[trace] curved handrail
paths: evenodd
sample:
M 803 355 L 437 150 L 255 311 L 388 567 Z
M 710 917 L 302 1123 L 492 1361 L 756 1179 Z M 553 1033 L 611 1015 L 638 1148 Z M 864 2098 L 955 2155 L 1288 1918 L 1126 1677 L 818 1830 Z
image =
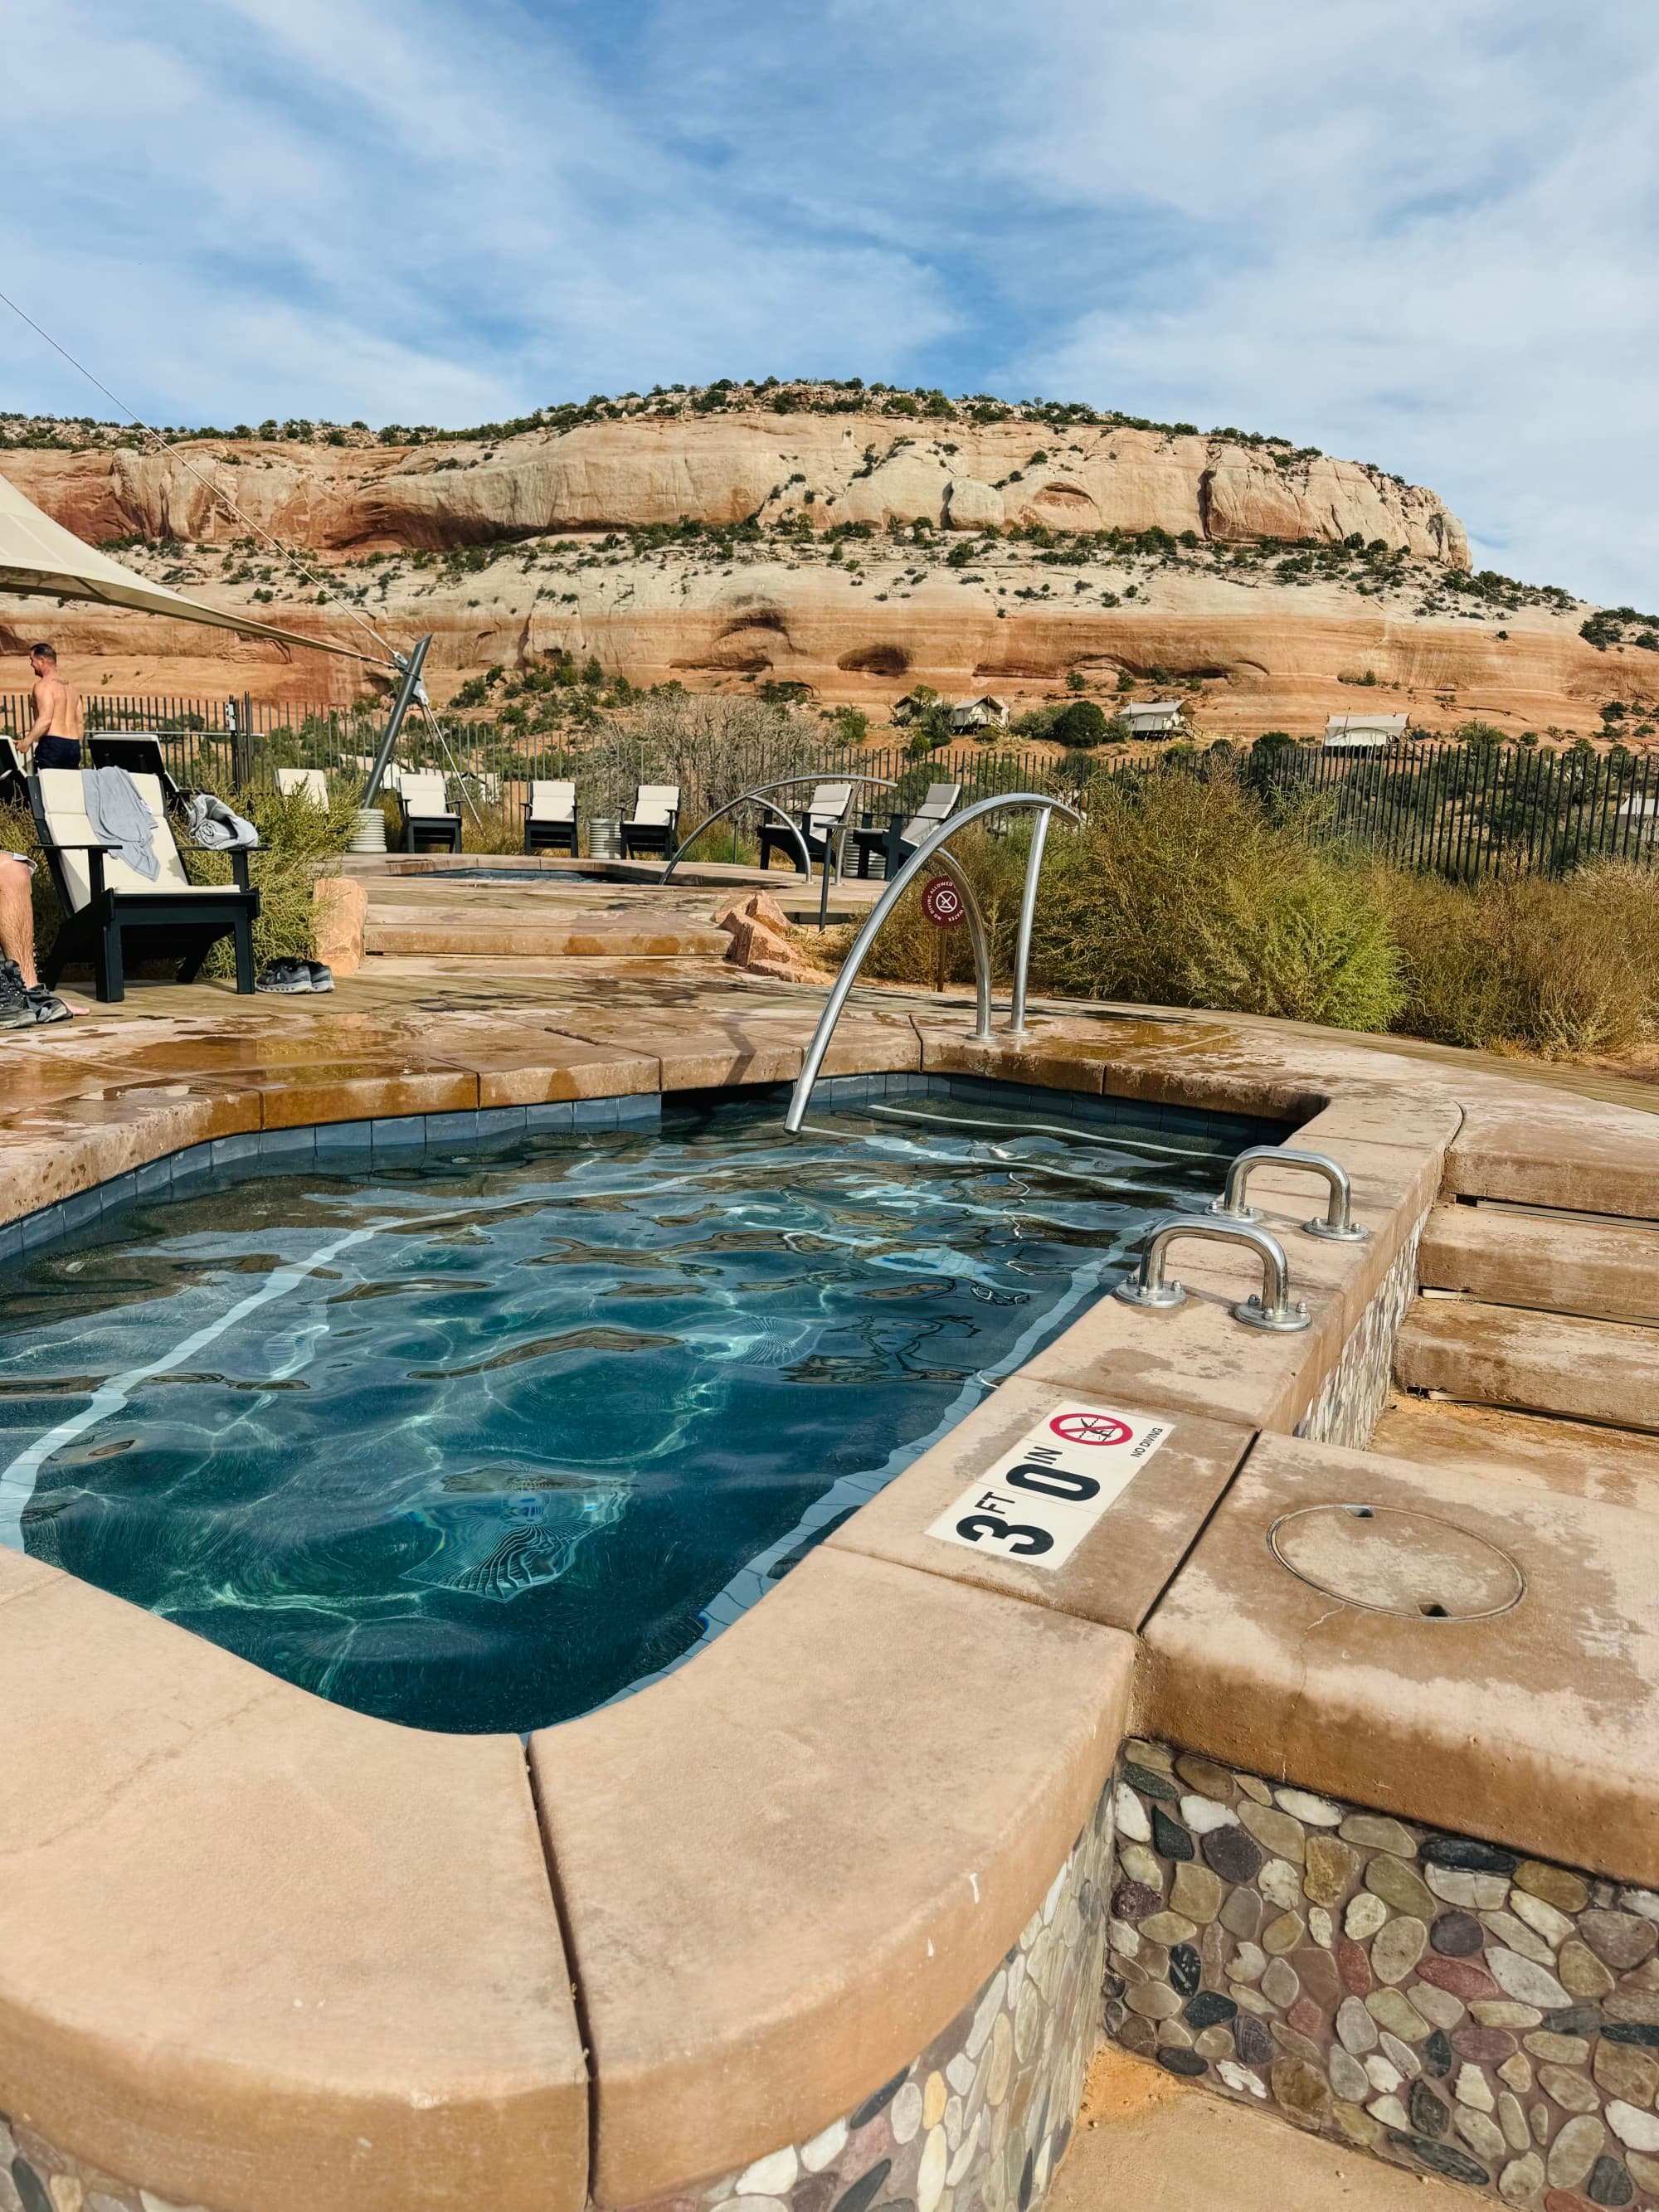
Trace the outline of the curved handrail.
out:
M 920 871 L 957 831 L 984 815 L 1006 808 L 1034 807 L 1044 817 L 1056 810 L 1080 826 L 1082 817 L 1064 800 L 1028 792 L 998 795 L 977 802 L 939 824 L 890 879 L 854 941 L 830 994 L 809 1047 L 786 1115 L 786 1129 L 799 1133 L 831 1035 L 872 943 L 897 901 Z M 1032 852 L 1027 861 L 1027 893 L 1022 902 L 1022 930 L 1018 957 L 1023 961 L 1029 953 L 1028 908 L 1034 906 L 1034 862 L 1041 863 L 1042 844 L 1034 835 Z M 1025 994 L 1023 971 L 1015 977 L 1014 1002 L 1023 1017 Z M 989 994 L 988 949 L 982 988 L 988 1002 Z
M 1324 1177 L 1330 1192 L 1326 1216 L 1303 1224 L 1304 1232 L 1323 1240 L 1352 1242 L 1367 1241 L 1371 1231 L 1352 1220 L 1351 1182 L 1341 1164 L 1322 1154 L 1290 1147 L 1265 1145 L 1249 1147 L 1236 1157 L 1229 1168 L 1223 1195 L 1213 1202 L 1209 1212 L 1217 1218 L 1250 1224 L 1261 1219 L 1261 1209 L 1248 1204 L 1247 1191 L 1249 1176 L 1259 1165 L 1272 1164 L 1307 1170 Z
M 745 803 L 758 802 L 780 820 L 793 836 L 803 857 L 805 881 L 811 882 L 811 860 L 805 840 L 799 828 L 782 809 L 771 803 L 766 794 L 801 784 L 826 782 L 863 783 L 896 789 L 896 780 L 836 770 L 815 770 L 786 777 L 746 791 L 714 811 L 683 840 L 665 866 L 659 883 L 665 884 L 682 856 L 711 824 Z
M 1116 1285 L 1114 1295 L 1121 1301 L 1142 1307 L 1166 1310 L 1182 1305 L 1188 1294 L 1180 1282 L 1165 1280 L 1164 1255 L 1169 1245 L 1181 1237 L 1243 1245 L 1261 1258 L 1263 1270 L 1262 1291 L 1232 1305 L 1234 1317 L 1255 1328 L 1284 1333 L 1306 1329 L 1310 1319 L 1306 1305 L 1290 1299 L 1288 1263 L 1282 1246 L 1273 1235 L 1249 1223 L 1176 1213 L 1153 1222 L 1144 1244 L 1137 1273 Z

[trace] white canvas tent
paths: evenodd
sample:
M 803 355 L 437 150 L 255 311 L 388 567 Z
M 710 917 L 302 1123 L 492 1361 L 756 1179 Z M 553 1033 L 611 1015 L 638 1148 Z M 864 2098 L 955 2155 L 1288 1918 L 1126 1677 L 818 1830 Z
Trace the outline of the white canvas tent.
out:
M 42 512 L 3 476 L 0 474 L 0 594 L 40 596 L 127 608 L 189 621 L 290 646 L 331 652 L 360 660 L 372 658 L 352 648 L 257 621 L 240 613 L 210 607 L 143 578 L 82 541 Z

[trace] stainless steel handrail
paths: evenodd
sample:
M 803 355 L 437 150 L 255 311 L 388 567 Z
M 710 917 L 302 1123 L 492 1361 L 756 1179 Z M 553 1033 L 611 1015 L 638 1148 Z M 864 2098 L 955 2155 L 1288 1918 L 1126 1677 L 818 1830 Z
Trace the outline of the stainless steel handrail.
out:
M 1234 1317 L 1250 1327 L 1284 1334 L 1308 1328 L 1310 1317 L 1306 1305 L 1290 1299 L 1288 1266 L 1283 1247 L 1270 1233 L 1247 1224 L 1179 1213 L 1158 1219 L 1148 1232 L 1136 1273 L 1119 1283 L 1113 1292 L 1119 1300 L 1144 1308 L 1167 1310 L 1182 1305 L 1188 1295 L 1181 1283 L 1164 1278 L 1164 1255 L 1170 1243 L 1182 1238 L 1204 1239 L 1246 1247 L 1261 1259 L 1263 1270 L 1262 1291 L 1231 1306 Z
M 781 822 L 793 837 L 803 856 L 805 881 L 811 883 L 811 860 L 805 839 L 796 823 L 781 808 L 771 803 L 767 794 L 799 785 L 830 782 L 868 784 L 885 788 L 896 788 L 896 780 L 836 770 L 815 770 L 786 777 L 746 791 L 716 810 L 682 840 L 665 866 L 659 883 L 665 884 L 682 856 L 713 823 L 746 803 L 758 802 Z M 842 823 L 837 844 L 836 877 L 841 875 L 839 854 L 845 840 L 847 824 Z M 829 872 L 828 840 L 826 836 L 825 874 Z
M 1261 1146 L 1247 1148 L 1230 1164 L 1223 1194 L 1213 1202 L 1209 1212 L 1218 1218 L 1250 1224 L 1262 1219 L 1262 1209 L 1249 1205 L 1246 1195 L 1249 1179 L 1256 1168 L 1267 1164 L 1303 1170 L 1322 1176 L 1330 1188 L 1327 1215 L 1302 1224 L 1304 1232 L 1322 1240 L 1354 1242 L 1368 1240 L 1371 1231 L 1352 1219 L 1351 1184 L 1347 1173 L 1340 1164 L 1322 1154 L 1285 1146 Z
M 943 822 L 921 842 L 891 878 L 855 938 L 830 994 L 809 1047 L 786 1115 L 786 1127 L 792 1134 L 799 1131 L 834 1030 L 872 943 L 904 890 L 929 860 L 946 861 L 942 848 L 962 828 L 988 814 L 1006 809 L 1034 808 L 1040 816 L 1028 860 L 1011 1012 L 1023 1024 L 1036 876 L 1042 858 L 1048 816 L 1056 811 L 1079 825 L 1083 817 L 1064 800 L 1031 793 L 1014 793 L 983 799 Z M 987 1042 L 991 1034 L 989 952 L 981 921 L 974 939 L 980 1020 L 974 1041 Z M 959 867 L 952 861 L 946 870 L 960 889 L 966 884 Z M 1012 1022 L 1004 1034 L 1016 1040 L 1026 1032 Z M 971 927 L 978 905 L 969 896 L 969 910 Z

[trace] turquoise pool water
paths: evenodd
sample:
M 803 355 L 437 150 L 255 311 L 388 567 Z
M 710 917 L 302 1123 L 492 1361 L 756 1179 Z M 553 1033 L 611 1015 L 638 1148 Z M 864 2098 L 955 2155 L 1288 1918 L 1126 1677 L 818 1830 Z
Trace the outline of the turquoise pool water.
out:
M 137 1200 L 0 1273 L 0 1536 L 337 1702 L 423 1728 L 524 1730 L 590 1709 L 653 1677 L 717 1630 L 1121 1273 L 1149 1215 L 1212 1196 L 1237 1138 L 1104 1125 L 1062 1134 L 1014 1134 L 1024 1114 L 929 1097 L 821 1113 L 792 1141 L 773 1100 L 668 1111 L 660 1127 L 426 1152 L 199 1178 L 157 1201 Z

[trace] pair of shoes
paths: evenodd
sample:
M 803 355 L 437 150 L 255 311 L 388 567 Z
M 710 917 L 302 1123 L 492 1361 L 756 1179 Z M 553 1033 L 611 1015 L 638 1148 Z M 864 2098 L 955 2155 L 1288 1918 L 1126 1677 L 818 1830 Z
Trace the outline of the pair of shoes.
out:
M 21 969 L 11 960 L 0 957 L 0 1029 L 13 1029 L 36 1025 L 37 1018 L 27 988 L 23 983 Z
M 331 971 L 323 963 L 295 957 L 285 957 L 269 962 L 254 983 L 256 991 L 287 994 L 332 992 L 334 986 Z
M 17 963 L 0 957 L 0 1030 L 19 1029 L 51 1024 L 71 1018 L 71 1011 L 58 995 L 39 985 L 25 986 Z

